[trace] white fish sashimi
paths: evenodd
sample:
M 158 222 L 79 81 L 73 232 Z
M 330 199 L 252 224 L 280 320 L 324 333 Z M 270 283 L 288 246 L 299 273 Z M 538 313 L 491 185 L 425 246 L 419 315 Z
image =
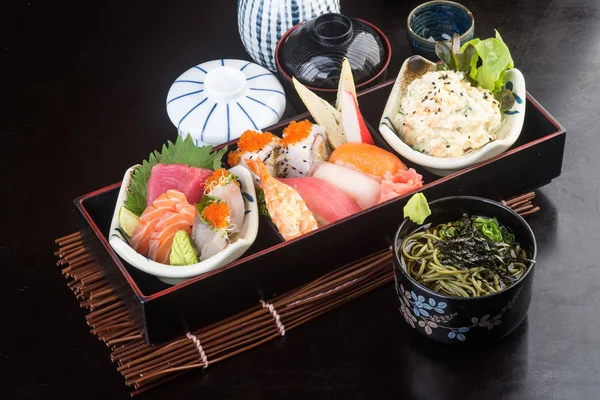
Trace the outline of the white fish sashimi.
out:
M 219 230 L 215 231 L 201 221 L 199 217 L 197 217 L 192 229 L 192 238 L 200 255 L 199 260 L 203 261 L 211 257 L 227 247 L 229 242 L 227 232 L 224 230 Z
M 324 180 L 335 186 L 354 200 L 363 210 L 377 204 L 381 195 L 381 186 L 377 181 L 360 172 L 351 169 L 327 162 L 319 162 L 314 164 L 310 172 L 311 176 Z
M 227 230 L 231 234 L 236 233 L 241 231 L 244 219 L 245 207 L 240 188 L 234 181 L 224 186 L 218 186 L 208 194 L 217 198 L 226 203 L 230 210 L 230 218 L 231 228 Z

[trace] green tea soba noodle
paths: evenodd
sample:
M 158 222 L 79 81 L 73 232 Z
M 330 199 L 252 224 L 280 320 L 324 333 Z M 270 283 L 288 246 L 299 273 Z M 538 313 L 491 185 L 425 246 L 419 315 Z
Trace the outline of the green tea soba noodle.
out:
M 514 235 L 492 218 L 464 216 L 461 220 L 430 227 L 426 230 L 413 233 L 404 240 L 401 251 L 405 262 L 408 274 L 419 283 L 439 293 L 459 297 L 476 297 L 498 292 L 513 284 L 524 274 L 531 260 L 527 259 L 527 253 L 515 239 Z

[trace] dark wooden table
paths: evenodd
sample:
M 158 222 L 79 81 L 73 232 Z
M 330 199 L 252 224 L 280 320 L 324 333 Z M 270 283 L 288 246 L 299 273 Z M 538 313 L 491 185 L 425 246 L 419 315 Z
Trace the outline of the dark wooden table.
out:
M 107 349 L 88 332 L 83 315 L 55 264 L 53 239 L 76 230 L 72 198 L 120 180 L 125 169 L 177 134 L 165 111 L 165 97 L 172 80 L 192 65 L 216 58 L 249 58 L 238 37 L 235 0 L 146 2 L 23 1 L 2 4 L 2 81 L 3 109 L 0 134 L 0 185 L 3 208 L 0 236 L 0 341 L 0 399 L 128 398 L 128 390 L 108 358 Z M 532 305 L 527 319 L 513 335 L 486 348 L 468 351 L 436 346 L 407 328 L 400 315 L 391 285 L 295 330 L 292 334 L 204 371 L 191 373 L 140 397 L 150 399 L 177 398 L 234 399 L 270 398 L 349 399 L 600 399 L 600 266 L 600 181 L 598 128 L 600 99 L 600 3 L 592 0 L 536 1 L 467 1 L 463 1 L 475 14 L 477 35 L 489 37 L 497 27 L 512 51 L 513 58 L 526 77 L 527 89 L 569 130 L 562 176 L 538 192 L 543 211 L 529 219 L 538 238 L 539 254 Z M 405 18 L 418 1 L 379 0 L 342 2 L 343 12 L 375 23 L 385 31 L 393 46 L 393 57 L 389 77 L 395 76 L 402 61 L 409 55 Z

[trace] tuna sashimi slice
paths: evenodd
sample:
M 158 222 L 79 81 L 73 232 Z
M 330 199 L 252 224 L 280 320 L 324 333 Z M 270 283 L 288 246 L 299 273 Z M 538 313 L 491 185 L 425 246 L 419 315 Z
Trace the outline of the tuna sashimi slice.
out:
M 278 179 L 282 182 L 295 189 L 300 195 L 305 202 L 309 210 L 312 212 L 320 226 L 328 224 L 358 212 L 361 211 L 361 207 L 349 196 L 335 186 L 323 180 L 313 177 L 304 177 L 300 178 L 292 178 Z
M 194 167 L 189 167 L 185 164 L 159 164 L 154 166 L 147 184 L 147 206 L 152 205 L 159 196 L 171 189 L 175 189 L 183 193 L 190 204 L 198 203 L 201 199 L 204 191 L 205 181 L 214 171 L 206 169 Z
M 147 183 L 147 206 L 151 206 L 159 196 L 165 193 L 170 189 L 177 189 L 179 183 L 185 175 L 189 167 L 184 164 L 156 164 L 152 169 L 150 177 Z
M 200 202 L 205 189 L 205 181 L 213 174 L 212 170 L 194 167 L 189 167 L 184 177 L 179 182 L 177 189 L 186 195 L 188 203 L 192 204 L 196 204 Z

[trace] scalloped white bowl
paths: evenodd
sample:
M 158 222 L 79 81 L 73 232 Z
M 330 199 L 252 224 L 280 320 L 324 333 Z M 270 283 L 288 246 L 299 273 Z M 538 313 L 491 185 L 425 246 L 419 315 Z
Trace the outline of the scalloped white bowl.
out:
M 126 171 L 118 197 L 109 232 L 109 242 L 117 254 L 132 266 L 142 271 L 155 276 L 162 281 L 168 284 L 175 285 L 234 261 L 241 257 L 255 241 L 258 229 L 258 210 L 254 185 L 250 172 L 244 167 L 238 166 L 228 169 L 232 174 L 236 175 L 241 183 L 242 194 L 245 206 L 245 214 L 241 232 L 237 233 L 237 237 L 231 244 L 221 251 L 208 259 L 192 265 L 182 266 L 170 266 L 153 261 L 135 251 L 124 238 L 119 229 L 118 213 L 125 201 L 132 174 L 138 165 L 134 165 Z
M 511 69 L 506 72 L 504 79 L 505 86 L 511 90 L 515 96 L 516 101 L 512 108 L 503 113 L 501 125 L 495 132 L 497 139 L 463 156 L 452 158 L 443 158 L 427 155 L 414 150 L 399 137 L 390 126 L 394 121 L 407 87 L 413 80 L 436 68 L 436 64 L 419 56 L 412 56 L 405 61 L 394 84 L 379 125 L 379 131 L 390 146 L 403 157 L 423 167 L 434 174 L 444 176 L 499 155 L 509 149 L 517 140 L 521 132 L 524 123 L 526 90 L 524 77 L 518 69 Z M 398 126 L 393 126 L 394 129 L 399 130 Z

